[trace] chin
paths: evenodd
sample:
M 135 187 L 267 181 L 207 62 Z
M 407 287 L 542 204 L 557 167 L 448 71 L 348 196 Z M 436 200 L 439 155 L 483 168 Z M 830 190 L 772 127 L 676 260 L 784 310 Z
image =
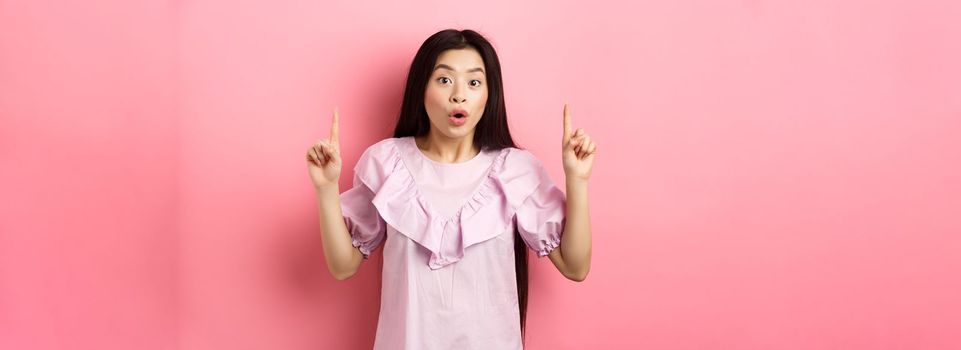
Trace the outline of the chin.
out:
M 441 131 L 446 137 L 456 139 L 467 137 L 469 135 L 471 135 L 475 128 L 468 129 L 464 128 L 462 129 L 449 129 L 446 131 Z
M 456 139 L 465 137 L 472 134 L 476 129 L 476 125 L 466 125 L 459 127 L 443 124 L 445 125 L 439 126 L 432 121 L 431 128 L 432 132 L 438 132 L 442 135 L 447 138 Z

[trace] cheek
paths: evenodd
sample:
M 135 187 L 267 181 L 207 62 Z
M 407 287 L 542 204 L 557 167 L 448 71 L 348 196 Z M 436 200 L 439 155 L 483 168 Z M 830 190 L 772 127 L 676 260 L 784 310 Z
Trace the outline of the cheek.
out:
M 485 90 L 483 90 L 478 92 L 476 99 L 477 103 L 477 107 L 483 110 L 488 98 L 488 92 Z
M 424 102 L 426 106 L 431 107 L 437 106 L 442 104 L 442 102 L 446 100 L 441 91 L 434 89 L 428 88 L 425 92 L 425 98 Z
M 433 89 L 429 88 L 425 90 L 424 99 L 424 105 L 430 119 L 440 118 L 445 112 L 446 104 L 446 97 L 440 89 Z

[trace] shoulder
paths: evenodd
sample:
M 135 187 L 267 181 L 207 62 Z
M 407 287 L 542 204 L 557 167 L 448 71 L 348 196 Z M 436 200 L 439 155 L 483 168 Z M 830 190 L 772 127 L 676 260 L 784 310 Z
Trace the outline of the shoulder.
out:
M 391 137 L 376 142 L 365 149 L 359 157 L 355 170 L 361 170 L 357 168 L 370 167 L 375 164 L 394 163 L 399 157 L 400 147 L 407 138 L 395 138 Z
M 548 172 L 542 162 L 535 154 L 528 150 L 511 147 L 503 150 L 506 154 L 502 154 L 503 159 L 498 170 L 498 177 L 504 180 L 509 181 L 521 182 L 527 185 L 535 184 L 551 180 Z
M 531 151 L 517 148 L 504 149 L 503 160 L 495 178 L 508 201 L 514 208 L 518 207 L 539 188 L 547 188 L 552 187 L 554 183 L 542 163 Z
M 366 148 L 359 158 L 354 168 L 355 174 L 365 183 L 375 191 L 379 189 L 381 183 L 400 166 L 400 157 L 398 153 L 399 142 L 403 142 L 405 138 L 388 138 L 379 141 Z
M 391 137 L 391 138 L 382 139 L 367 147 L 363 153 L 362 156 L 374 157 L 388 155 L 391 153 L 395 153 L 399 142 L 403 141 L 403 138 L 395 138 Z
M 510 172 L 525 173 L 533 175 L 543 170 L 543 163 L 531 152 L 529 150 L 512 147 L 502 150 L 505 154 L 504 164 L 502 169 Z

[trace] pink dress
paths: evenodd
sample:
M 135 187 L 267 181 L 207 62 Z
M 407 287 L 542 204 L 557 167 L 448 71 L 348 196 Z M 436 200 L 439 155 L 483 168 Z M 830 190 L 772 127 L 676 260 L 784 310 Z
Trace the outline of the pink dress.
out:
M 542 258 L 559 245 L 565 221 L 565 195 L 556 187 L 539 161 L 528 151 L 515 148 L 483 151 L 471 160 L 460 163 L 441 163 L 428 158 L 417 148 L 413 137 L 384 139 L 366 149 L 356 165 L 352 188 L 341 194 L 342 209 L 354 245 L 368 258 L 372 250 L 384 243 L 384 260 L 380 309 L 374 349 L 522 349 L 521 343 L 513 242 L 515 226 L 527 246 Z

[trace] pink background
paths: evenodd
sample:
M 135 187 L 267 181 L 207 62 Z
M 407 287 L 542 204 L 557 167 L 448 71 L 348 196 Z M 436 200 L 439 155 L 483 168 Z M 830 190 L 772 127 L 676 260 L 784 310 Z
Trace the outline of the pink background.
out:
M 590 191 L 594 237 L 593 271 L 583 284 L 566 281 L 545 258 L 532 262 L 529 349 L 635 348 L 676 349 L 961 349 L 961 165 L 961 3 L 954 1 L 665 1 L 612 4 L 572 2 L 450 2 L 166 1 L 70 1 L 0 0 L 0 349 L 364 349 L 372 346 L 379 299 L 379 252 L 351 281 L 335 282 L 324 265 L 315 202 L 303 158 L 309 144 L 327 135 L 331 109 L 339 104 L 347 170 L 367 146 L 389 135 L 399 108 L 406 71 L 417 48 L 428 35 L 448 27 L 477 29 L 492 39 L 503 63 L 510 120 L 515 138 L 542 159 L 556 181 L 564 181 L 560 160 L 562 102 L 571 102 L 575 127 L 584 127 L 600 146 Z

